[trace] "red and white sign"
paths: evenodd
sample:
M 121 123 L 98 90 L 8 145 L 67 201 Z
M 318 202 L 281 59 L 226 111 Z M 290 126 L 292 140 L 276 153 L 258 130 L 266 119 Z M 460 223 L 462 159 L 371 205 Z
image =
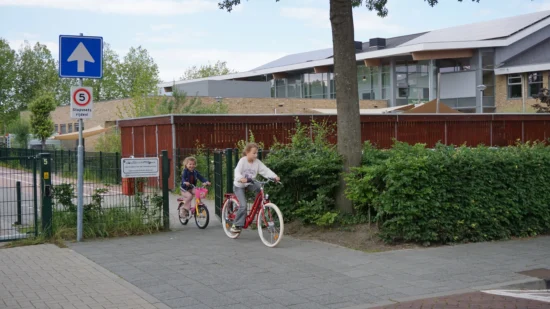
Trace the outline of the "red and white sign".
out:
M 93 104 L 93 95 L 92 97 L 93 89 L 90 87 L 71 87 L 71 102 L 70 106 L 71 114 L 71 118 L 76 119 L 88 119 L 92 118 Z

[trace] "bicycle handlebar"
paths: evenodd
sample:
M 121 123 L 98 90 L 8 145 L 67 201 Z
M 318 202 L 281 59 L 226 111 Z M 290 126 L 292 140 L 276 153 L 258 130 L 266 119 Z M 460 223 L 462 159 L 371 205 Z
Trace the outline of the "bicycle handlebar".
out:
M 267 181 L 261 181 L 253 179 L 252 182 L 260 183 L 258 184 L 264 185 L 271 182 L 274 182 L 278 184 L 283 185 L 281 181 L 277 181 L 273 178 L 267 178 Z
M 192 184 L 190 184 L 189 187 L 192 188 L 196 188 L 196 186 Z M 203 185 L 199 187 L 201 188 L 205 188 L 208 186 L 203 184 L 201 184 Z

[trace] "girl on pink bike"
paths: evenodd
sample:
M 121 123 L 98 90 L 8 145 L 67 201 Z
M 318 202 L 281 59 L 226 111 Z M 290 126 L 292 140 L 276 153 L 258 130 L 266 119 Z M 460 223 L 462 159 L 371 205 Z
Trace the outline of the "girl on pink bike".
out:
M 197 164 L 196 158 L 192 157 L 185 158 L 183 163 L 184 169 L 182 173 L 180 190 L 181 188 L 181 194 L 185 200 L 184 201 L 184 207 L 179 208 L 183 217 L 187 217 L 189 213 L 192 201 L 195 194 L 195 187 L 197 183 L 197 180 L 199 180 L 205 185 L 210 185 L 210 182 L 205 178 L 195 169 Z

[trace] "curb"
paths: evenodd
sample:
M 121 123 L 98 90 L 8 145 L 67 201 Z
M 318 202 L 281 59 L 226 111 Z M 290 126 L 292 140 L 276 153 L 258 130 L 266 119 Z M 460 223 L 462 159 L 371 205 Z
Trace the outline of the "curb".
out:
M 406 297 L 393 300 L 388 300 L 370 304 L 351 306 L 342 309 L 366 309 L 383 306 L 399 304 L 400 303 L 418 300 L 462 294 L 482 291 L 485 290 L 499 289 L 514 290 L 535 290 L 548 289 L 550 286 L 550 280 L 547 280 L 535 278 L 527 278 L 525 279 L 515 280 L 496 284 L 473 287 L 465 289 L 443 292 Z

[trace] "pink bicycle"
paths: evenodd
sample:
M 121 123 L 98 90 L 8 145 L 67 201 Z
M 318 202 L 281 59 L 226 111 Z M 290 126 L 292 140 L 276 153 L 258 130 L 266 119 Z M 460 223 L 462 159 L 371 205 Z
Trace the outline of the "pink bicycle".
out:
M 208 193 L 208 189 L 205 187 L 196 187 L 191 185 L 195 190 L 195 207 L 190 208 L 190 210 L 187 214 L 187 216 L 183 216 L 182 211 L 184 204 L 184 199 L 185 198 L 181 197 L 176 200 L 179 202 L 178 209 L 179 220 L 182 225 L 186 225 L 191 217 L 194 216 L 196 225 L 200 229 L 204 229 L 208 226 L 209 222 L 209 212 L 207 206 L 203 203 L 201 199 L 206 197 Z

